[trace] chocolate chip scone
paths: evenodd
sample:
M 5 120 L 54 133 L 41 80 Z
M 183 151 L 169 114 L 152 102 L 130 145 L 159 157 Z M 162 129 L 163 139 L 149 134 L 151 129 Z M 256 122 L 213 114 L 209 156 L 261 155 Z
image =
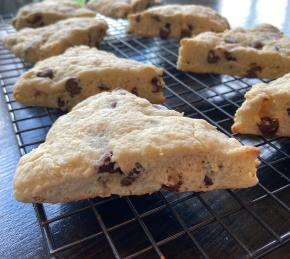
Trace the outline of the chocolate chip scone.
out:
M 146 98 L 153 103 L 163 103 L 165 99 L 162 92 L 164 83 L 162 78 L 164 70 L 149 64 L 143 64 L 133 60 L 120 58 L 111 53 L 84 46 L 69 48 L 65 53 L 39 62 L 31 69 L 25 73 L 19 78 L 14 87 L 14 95 L 16 100 L 26 105 L 33 106 L 42 106 L 54 108 L 59 108 L 63 110 L 69 110 L 78 103 L 88 97 L 104 91 L 110 91 L 116 88 L 121 87 L 139 96 Z
M 64 19 L 75 17 L 95 17 L 96 13 L 86 8 L 81 8 L 80 5 L 68 0 L 64 1 L 50 0 L 45 1 L 26 5 L 19 10 L 16 16 L 13 20 L 12 23 L 16 30 L 19 30 L 23 28 L 28 27 L 34 28 L 41 27 L 51 24 Z
M 158 1 L 154 0 L 89 0 L 87 4 L 87 7 L 104 15 L 107 16 L 115 18 L 126 18 L 129 14 L 139 12 L 144 10 L 155 4 Z
M 209 31 L 222 32 L 229 28 L 229 24 L 227 20 L 211 8 L 195 5 L 165 5 L 163 6 L 154 7 L 140 13 L 129 15 L 129 25 L 128 32 L 130 33 L 148 37 L 160 36 L 162 38 L 174 37 L 177 38 L 189 37 L 205 31 Z
M 18 57 L 28 62 L 32 63 L 63 53 L 68 48 L 72 46 L 82 45 L 97 46 L 103 39 L 109 26 L 104 20 L 92 18 L 69 18 L 44 27 L 35 29 L 31 28 L 26 28 L 18 32 L 4 36 L 3 42 L 4 46 L 13 52 Z
M 243 146 L 235 139 L 227 137 L 205 121 L 183 117 L 181 113 L 161 108 L 124 90 L 115 90 L 90 97 L 74 107 L 72 111 L 58 119 L 49 131 L 45 142 L 36 149 L 21 158 L 17 168 L 14 180 L 14 194 L 17 200 L 24 202 L 49 202 L 53 203 L 71 201 L 99 196 L 104 197 L 114 194 L 121 195 L 140 195 L 157 191 L 162 187 L 171 190 L 183 192 L 188 191 L 206 191 L 222 188 L 242 188 L 255 185 L 258 181 L 256 176 L 257 156 L 260 152 L 256 147 Z
M 200 34 L 193 38 L 189 38 L 181 40 L 181 47 L 179 51 L 179 57 L 177 65 L 179 70 L 200 73 L 214 73 L 225 74 L 249 77 L 268 78 L 276 78 L 290 72 L 290 38 L 286 36 L 274 26 L 267 24 L 262 24 L 248 30 L 239 28 L 221 33 L 207 32 Z
M 269 83 L 260 83 L 253 86 L 250 91 L 245 94 L 245 101 L 237 111 L 235 117 L 234 124 L 231 129 L 234 133 L 253 134 L 257 135 L 274 136 L 274 135 L 281 136 L 286 136 L 290 137 L 290 74 L 286 74 L 285 76 Z

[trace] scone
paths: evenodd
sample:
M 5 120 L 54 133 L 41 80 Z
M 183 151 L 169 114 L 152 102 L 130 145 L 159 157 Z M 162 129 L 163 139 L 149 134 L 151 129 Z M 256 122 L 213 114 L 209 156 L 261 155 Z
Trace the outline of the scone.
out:
M 290 137 L 290 74 L 286 74 L 285 76 L 269 83 L 260 83 L 253 86 L 250 91 L 245 94 L 245 101 L 237 111 L 235 117 L 234 124 L 231 129 L 235 133 L 251 134 L 260 135 L 271 136 L 275 135 L 280 136 L 286 136 Z
M 99 44 L 103 39 L 106 33 L 108 26 L 104 20 L 92 18 L 70 18 L 44 27 L 35 29 L 31 28 L 27 28 L 15 33 L 4 36 L 3 42 L 4 46 L 13 52 L 17 57 L 21 58 L 25 61 L 32 63 L 63 53 L 68 48 L 72 46 L 82 45 L 95 46 Z
M 85 8 L 81 8 L 79 5 L 72 1 L 66 0 L 67 1 L 47 0 L 46 1 L 25 5 L 24 7 L 20 8 L 16 16 L 13 20 L 12 23 L 16 30 L 19 30 L 23 28 L 28 27 L 34 28 L 41 27 L 51 24 L 64 19 L 75 17 L 93 17 L 96 15 L 95 12 Z
M 133 60 L 120 58 L 111 53 L 84 46 L 69 48 L 65 53 L 39 62 L 31 69 L 25 73 L 19 78 L 14 87 L 14 95 L 16 100 L 25 105 L 34 106 L 42 106 L 54 108 L 59 108 L 63 110 L 69 110 L 78 103 L 88 97 L 104 91 L 110 91 L 121 86 L 123 88 L 135 94 L 148 99 L 153 103 L 160 103 L 164 102 L 164 97 L 162 91 L 164 83 L 163 78 L 163 69 L 154 66 L 149 64 L 143 64 Z
M 189 37 L 205 31 L 209 31 L 222 32 L 229 28 L 229 24 L 227 20 L 211 8 L 195 5 L 165 5 L 163 6 L 154 7 L 140 13 L 129 15 L 129 23 L 128 32 L 130 33 L 148 37 L 160 36 L 162 38 L 174 37 L 177 38 Z
M 154 0 L 89 0 L 86 6 L 90 9 L 109 17 L 118 18 L 126 18 L 129 14 L 139 12 L 144 10 L 155 4 L 158 1 Z
M 274 26 L 267 24 L 261 24 L 249 30 L 239 28 L 221 33 L 207 32 L 200 34 L 193 38 L 182 39 L 177 66 L 178 70 L 200 73 L 213 73 L 234 75 L 239 76 L 265 78 L 276 78 L 281 76 L 290 71 L 290 38 L 286 36 Z
M 189 191 L 206 191 L 222 188 L 241 188 L 254 186 L 257 182 L 256 172 L 258 149 L 250 146 L 243 146 L 236 140 L 225 136 L 204 120 L 196 120 L 184 117 L 178 112 L 159 108 L 145 100 L 123 90 L 118 90 L 111 92 L 105 92 L 91 97 L 78 104 L 71 112 L 62 116 L 54 123 L 47 136 L 45 142 L 28 154 L 24 155 L 19 162 L 14 180 L 14 195 L 18 201 L 27 202 L 48 202 L 52 203 L 72 201 L 99 196 L 104 197 L 115 194 L 120 195 L 140 195 L 157 191 L 161 188 L 182 192 Z

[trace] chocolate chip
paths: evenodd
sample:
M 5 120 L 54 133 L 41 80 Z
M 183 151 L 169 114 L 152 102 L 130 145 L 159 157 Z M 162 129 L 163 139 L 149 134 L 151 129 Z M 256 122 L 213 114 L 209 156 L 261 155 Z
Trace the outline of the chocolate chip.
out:
M 64 100 L 60 97 L 57 98 L 57 103 L 58 107 L 63 107 L 65 104 Z
M 224 54 L 225 59 L 229 61 L 236 61 L 237 60 L 236 56 L 235 58 L 231 52 L 225 51 Z
M 53 71 L 52 69 L 46 69 L 42 71 L 40 71 L 35 75 L 38 77 L 48 78 L 53 79 L 54 76 Z
M 256 75 L 259 73 L 261 73 L 262 69 L 260 66 L 255 63 L 252 63 L 249 68 L 246 72 L 246 75 L 245 76 L 249 78 L 253 78 L 258 76 Z
M 103 83 L 100 83 L 98 86 L 98 88 L 102 91 L 107 91 L 111 88 L 109 87 Z
M 117 162 L 111 162 L 111 159 L 113 155 L 113 152 L 106 152 L 96 163 L 96 167 L 97 173 L 101 174 L 102 173 L 112 173 L 110 174 L 118 173 L 122 173 L 119 167 L 116 163 Z
M 233 36 L 226 36 L 224 39 L 225 42 L 230 44 L 234 44 L 237 43 L 236 37 L 235 39 Z
M 139 176 L 139 174 L 145 171 L 144 167 L 139 163 L 137 162 L 136 161 L 135 166 L 129 173 L 128 176 L 124 177 L 121 181 L 121 185 L 124 186 L 130 186 Z
M 279 120 L 274 118 L 275 119 L 273 119 L 269 117 L 262 117 L 259 123 L 257 123 L 257 125 L 262 134 L 267 136 L 271 136 L 275 135 L 279 128 Z
M 251 44 L 251 48 L 252 47 L 256 49 L 262 49 L 264 45 L 263 44 L 261 41 L 255 41 Z
M 188 30 L 192 31 L 193 30 L 193 26 L 191 25 L 187 25 L 188 29 Z
M 181 30 L 181 34 L 180 38 L 191 37 L 191 31 L 188 29 L 183 29 Z
M 160 28 L 160 33 L 159 33 L 161 38 L 164 39 L 168 38 L 169 34 L 170 36 L 171 30 L 171 25 L 168 23 L 166 23 L 165 26 Z
M 152 18 L 153 19 L 158 22 L 160 22 L 161 21 L 159 16 L 155 15 L 153 15 Z
M 153 77 L 151 81 L 152 87 L 152 92 L 154 93 L 161 92 L 162 90 L 163 85 L 160 79 L 156 77 L 154 77 L 154 79 Z
M 287 112 L 290 117 L 290 108 L 287 108 Z
M 32 25 L 44 26 L 44 24 L 42 20 L 42 16 L 39 14 L 37 14 L 33 16 L 31 20 L 29 20 L 29 23 L 34 24 Z
M 213 182 L 211 178 L 206 175 L 205 174 L 204 181 L 205 185 L 208 186 L 213 185 Z
M 136 87 L 135 87 L 131 89 L 131 93 L 137 95 L 135 96 L 139 96 L 138 93 L 138 91 Z
M 111 102 L 111 108 L 116 108 L 117 106 L 117 102 L 113 102 L 112 104 Z
M 138 22 L 138 24 L 141 20 L 141 16 L 140 15 L 136 15 L 135 18 L 136 22 Z
M 177 183 L 173 185 L 167 186 L 169 185 L 162 185 L 162 188 L 166 189 L 165 190 L 177 192 L 179 191 L 182 184 L 183 183 L 182 178 L 183 177 L 179 176 L 179 179 Z
M 208 53 L 207 58 L 207 62 L 211 64 L 216 63 L 219 61 L 220 57 L 216 55 L 214 51 L 212 50 L 211 49 Z
M 78 80 L 74 78 L 71 78 L 67 80 L 65 86 L 66 91 L 69 92 L 70 96 L 72 97 L 76 95 L 81 93 L 81 87 L 79 85 Z

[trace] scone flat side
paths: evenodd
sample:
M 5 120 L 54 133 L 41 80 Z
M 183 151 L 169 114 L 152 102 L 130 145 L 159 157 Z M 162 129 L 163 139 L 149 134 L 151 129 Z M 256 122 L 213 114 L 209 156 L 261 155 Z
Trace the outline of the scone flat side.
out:
M 177 66 L 179 70 L 198 73 L 212 73 L 225 74 L 248 77 L 269 78 L 273 79 L 281 76 L 289 72 L 290 62 L 290 57 L 289 53 L 290 45 L 290 39 L 272 25 L 266 24 L 261 24 L 249 30 L 239 28 L 221 33 L 207 32 L 200 34 L 193 38 L 188 38 L 181 40 L 181 46 L 179 50 L 179 56 Z
M 111 53 L 84 46 L 77 46 L 69 49 L 63 54 L 46 59 L 37 63 L 33 68 L 26 72 L 19 78 L 14 87 L 14 96 L 17 101 L 25 105 L 34 106 L 41 106 L 61 109 L 65 111 L 69 110 L 78 103 L 90 96 L 94 95 L 103 91 L 111 91 L 116 88 L 121 87 L 137 95 L 145 98 L 154 103 L 163 103 L 165 99 L 162 91 L 164 86 L 163 75 L 163 69 L 149 64 L 143 64 L 133 60 L 119 58 Z
M 281 136 L 290 137 L 290 75 L 289 73 L 282 77 L 269 83 L 260 83 L 255 85 L 246 93 L 244 102 L 241 107 L 237 110 L 232 128 L 233 133 L 249 134 L 271 136 Z
M 134 34 L 146 37 L 160 36 L 162 38 L 172 37 L 177 38 L 189 37 L 205 31 L 211 31 L 222 32 L 225 30 L 230 28 L 228 21 L 214 10 L 207 7 L 195 5 L 165 5 L 151 8 L 145 11 L 130 15 L 128 16 L 129 22 L 128 32 Z
M 236 140 L 227 137 L 203 120 L 195 120 L 183 117 L 180 113 L 169 110 L 156 108 L 146 100 L 121 90 L 106 92 L 88 98 L 74 107 L 71 112 L 59 118 L 51 128 L 44 143 L 30 153 L 21 157 L 14 180 L 14 194 L 17 200 L 24 202 L 49 202 L 53 203 L 71 201 L 98 196 L 105 197 L 115 194 L 120 195 L 140 195 L 157 191 L 161 188 L 177 191 L 205 191 L 222 188 L 241 188 L 253 186 L 257 183 L 256 170 L 256 158 L 259 153 L 258 148 L 243 146 Z
M 101 42 L 106 34 L 108 27 L 107 23 L 104 20 L 92 18 L 72 18 L 60 21 L 42 28 L 26 28 L 18 32 L 4 36 L 3 41 L 4 47 L 13 52 L 17 57 L 21 58 L 30 63 L 35 63 L 40 60 L 63 53 L 68 48 L 72 46 L 84 45 L 95 46 Z

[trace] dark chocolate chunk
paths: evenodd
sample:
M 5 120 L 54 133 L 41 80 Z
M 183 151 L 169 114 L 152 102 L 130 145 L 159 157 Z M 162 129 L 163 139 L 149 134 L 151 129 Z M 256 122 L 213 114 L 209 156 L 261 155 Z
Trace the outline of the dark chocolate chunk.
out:
M 274 136 L 278 130 L 279 128 L 279 121 L 278 119 L 266 117 L 262 117 L 259 123 L 257 123 L 257 125 L 262 134 L 266 136 Z
M 60 97 L 57 98 L 57 104 L 59 108 L 60 106 L 60 108 L 64 106 L 65 104 L 64 100 Z
M 118 173 L 122 174 L 122 173 L 119 167 L 116 162 L 112 162 L 111 159 L 113 155 L 113 152 L 106 152 L 96 163 L 96 167 L 97 173 L 112 173 L 110 174 Z
M 181 34 L 180 38 L 191 37 L 191 31 L 188 29 L 185 28 L 181 30 Z
M 187 25 L 188 29 L 188 30 L 192 31 L 193 29 L 193 25 Z
M 262 49 L 264 45 L 263 44 L 261 41 L 255 41 L 251 44 L 251 48 L 252 47 L 256 49 Z
M 139 96 L 138 93 L 138 91 L 136 87 L 135 87 L 131 89 L 131 93 L 137 95 L 135 96 Z
M 216 63 L 219 61 L 220 57 L 216 55 L 214 51 L 212 50 L 211 49 L 208 53 L 207 58 L 207 62 L 211 64 Z
M 224 40 L 226 43 L 233 44 L 237 43 L 236 37 L 235 39 L 233 36 L 229 36 L 229 35 L 225 37 Z
M 39 14 L 37 14 L 33 16 L 31 20 L 29 20 L 29 24 L 30 23 L 34 25 L 40 26 L 44 26 L 44 24 L 42 20 L 42 16 Z
M 237 60 L 236 56 L 235 58 L 231 52 L 225 51 L 224 54 L 225 59 L 229 61 L 236 61 Z
M 154 78 L 153 77 L 151 81 L 152 87 L 152 92 L 154 93 L 161 92 L 163 87 L 162 81 L 159 78 L 155 77 Z
M 145 171 L 144 167 L 139 163 L 137 162 L 136 161 L 135 166 L 129 173 L 128 176 L 124 177 L 121 181 L 121 185 L 124 186 L 130 186 L 139 176 L 139 174 Z
M 262 69 L 260 66 L 255 63 L 252 63 L 249 68 L 246 72 L 246 75 L 245 76 L 249 78 L 252 78 L 257 77 L 258 73 L 261 73 Z
M 118 107 L 117 106 L 117 102 L 116 101 L 112 103 L 111 102 L 111 107 L 114 108 Z
M 290 117 L 290 108 L 287 108 L 287 112 Z
M 52 69 L 46 69 L 42 71 L 40 71 L 35 75 L 38 77 L 48 78 L 53 79 L 54 76 L 53 71 Z
M 168 38 L 171 32 L 171 25 L 168 23 L 166 23 L 165 26 L 160 28 L 160 33 L 159 33 L 161 38 L 164 39 Z
M 213 185 L 213 182 L 211 178 L 206 175 L 205 174 L 204 181 L 205 185 L 208 186 Z
M 135 18 L 136 22 L 138 22 L 138 24 L 141 20 L 141 16 L 140 15 L 136 15 Z
M 98 85 L 98 88 L 102 91 L 107 91 L 111 88 L 109 87 L 103 83 L 100 83 L 100 85 Z
M 153 19 L 158 22 L 160 22 L 161 21 L 159 16 L 157 15 L 153 15 L 152 18 Z
M 79 85 L 78 80 L 74 78 L 71 78 L 67 80 L 65 86 L 66 91 L 69 92 L 70 96 L 73 97 L 76 95 L 80 94 L 81 92 L 81 87 Z

